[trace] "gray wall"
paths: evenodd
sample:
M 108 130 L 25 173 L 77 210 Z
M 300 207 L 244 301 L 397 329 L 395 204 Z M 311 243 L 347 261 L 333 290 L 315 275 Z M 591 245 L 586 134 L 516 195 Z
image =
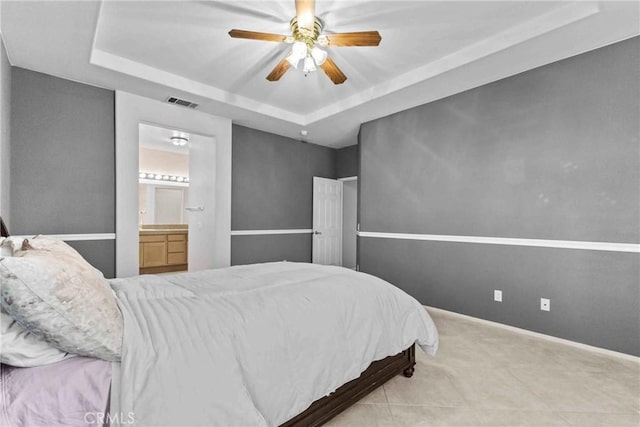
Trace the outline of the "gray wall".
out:
M 357 144 L 351 146 L 345 147 L 337 150 L 336 161 L 336 177 L 339 178 L 358 176 L 359 172 L 359 149 Z
M 275 261 L 306 262 L 311 262 L 311 257 L 312 239 L 311 234 L 284 234 L 280 235 L 266 235 L 232 236 L 231 255 L 232 265 L 236 265 L 258 263 Z
M 103 273 L 106 278 L 115 278 L 115 240 L 97 240 L 95 241 L 68 241 L 67 243 L 77 251 L 92 265 Z
M 240 126 L 234 124 L 232 132 L 232 230 L 297 229 L 312 229 L 312 202 L 313 176 L 336 178 L 336 150 L 302 142 L 272 134 Z M 266 236 L 232 236 L 232 265 L 259 262 L 282 260 L 311 261 L 311 235 L 299 234 L 284 236 L 280 235 Z
M 115 232 L 115 189 L 114 92 L 15 67 L 12 71 L 11 127 L 11 230 L 12 234 L 75 234 Z M 112 241 L 93 241 L 74 244 L 86 258 L 96 260 L 100 254 L 100 264 L 105 275 L 112 275 L 115 259 Z
M 11 226 L 9 205 L 10 197 L 10 171 L 9 167 L 10 161 L 10 111 L 11 89 L 11 68 L 4 45 L 0 35 L 0 214 L 10 228 Z
M 361 129 L 360 222 L 362 231 L 638 243 L 640 227 L 640 156 L 639 147 L 640 39 L 635 38 L 527 72 L 363 125 Z M 422 303 L 640 356 L 640 294 L 638 254 L 561 249 L 359 238 L 360 269 L 384 277 L 417 297 Z M 539 298 L 551 298 L 551 313 L 539 311 Z M 492 302 L 493 289 L 503 289 L 504 303 Z

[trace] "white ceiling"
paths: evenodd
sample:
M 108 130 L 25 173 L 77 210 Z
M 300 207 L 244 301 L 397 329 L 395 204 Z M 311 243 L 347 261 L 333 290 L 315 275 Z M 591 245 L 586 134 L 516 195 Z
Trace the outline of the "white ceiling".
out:
M 139 125 L 139 146 L 150 149 L 181 154 L 188 155 L 189 151 L 189 144 L 182 146 L 176 146 L 170 141 L 175 132 L 180 132 L 180 131 L 152 125 L 141 123 Z M 192 139 L 190 134 L 186 134 L 190 140 Z
M 1 1 L 1 30 L 12 65 L 104 87 L 135 93 L 164 101 L 168 96 L 177 96 L 200 104 L 199 110 L 233 119 L 235 123 L 298 139 L 303 128 L 308 131 L 307 141 L 333 147 L 356 144 L 359 124 L 514 74 L 640 34 L 640 3 L 636 1 L 617 2 L 557 1 L 361 1 L 317 0 L 316 13 L 325 23 L 325 33 L 376 30 L 383 36 L 380 47 L 329 48 L 330 54 L 349 79 L 342 85 L 333 85 L 321 70 L 305 78 L 301 70 L 290 69 L 279 82 L 269 82 L 264 78 L 287 52 L 289 45 L 229 38 L 227 33 L 232 28 L 288 34 L 288 23 L 294 13 L 294 1 L 199 1 L 15 2 Z
M 139 146 L 150 149 L 181 154 L 188 155 L 190 148 L 192 144 L 210 144 L 213 138 L 192 133 L 188 133 L 178 129 L 172 129 L 143 123 L 139 123 Z M 184 135 L 188 138 L 189 143 L 183 146 L 177 146 L 172 143 L 170 138 L 177 133 Z

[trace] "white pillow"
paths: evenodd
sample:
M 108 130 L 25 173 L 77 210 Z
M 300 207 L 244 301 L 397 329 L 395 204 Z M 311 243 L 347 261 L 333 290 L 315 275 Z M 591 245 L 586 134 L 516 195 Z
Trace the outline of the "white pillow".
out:
M 122 337 L 122 317 L 108 283 L 100 272 L 87 263 L 75 250 L 61 241 L 38 237 L 21 246 L 23 250 L 15 252 L 15 256 L 0 259 L 1 304 L 8 314 L 22 326 L 62 351 L 112 361 L 119 360 Z
M 10 315 L 0 308 L 0 362 L 4 364 L 19 367 L 32 367 L 50 364 L 57 362 L 66 358 L 75 356 L 51 346 L 48 342 L 30 332 L 15 321 Z

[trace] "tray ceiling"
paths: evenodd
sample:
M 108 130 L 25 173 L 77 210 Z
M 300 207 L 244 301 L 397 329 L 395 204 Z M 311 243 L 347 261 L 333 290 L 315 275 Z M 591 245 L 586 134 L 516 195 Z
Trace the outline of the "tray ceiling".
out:
M 301 70 L 290 69 L 279 82 L 269 82 L 264 78 L 291 47 L 285 44 L 232 39 L 226 34 L 232 28 L 289 34 L 288 24 L 294 13 L 294 1 L 210 1 L 2 2 L 2 30 L 11 64 L 112 89 L 127 91 L 165 101 L 168 96 L 178 96 L 198 103 L 201 111 L 230 118 L 240 124 L 298 139 L 303 128 L 309 132 L 306 141 L 336 147 L 354 144 L 361 123 L 639 34 L 638 2 L 446 1 L 317 1 L 316 13 L 324 21 L 326 33 L 378 30 L 383 38 L 379 47 L 328 48 L 331 56 L 349 78 L 343 85 L 333 85 L 321 71 L 305 77 Z

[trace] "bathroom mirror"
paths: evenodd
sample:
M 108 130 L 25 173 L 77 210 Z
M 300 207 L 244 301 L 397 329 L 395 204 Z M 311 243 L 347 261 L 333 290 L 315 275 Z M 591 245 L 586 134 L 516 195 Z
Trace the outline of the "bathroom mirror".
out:
M 187 223 L 184 209 L 188 200 L 188 187 L 182 186 L 172 186 L 172 185 L 141 182 L 139 185 L 139 203 L 140 225 L 183 224 Z

